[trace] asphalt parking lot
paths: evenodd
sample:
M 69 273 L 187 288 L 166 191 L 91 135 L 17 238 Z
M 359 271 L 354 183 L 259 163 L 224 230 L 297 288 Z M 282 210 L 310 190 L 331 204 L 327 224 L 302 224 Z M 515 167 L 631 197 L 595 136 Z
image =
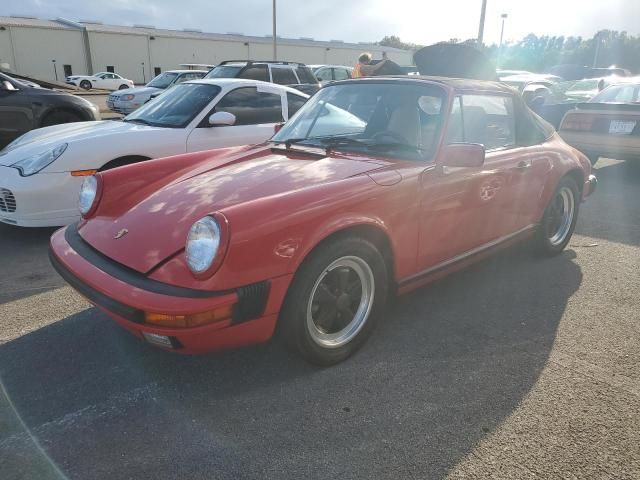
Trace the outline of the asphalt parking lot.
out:
M 0 477 L 4 479 L 153 479 L 326 478 L 630 479 L 640 478 L 640 179 L 640 166 L 601 159 L 597 166 L 600 183 L 596 195 L 583 205 L 576 233 L 566 252 L 552 259 L 533 258 L 524 248 L 513 249 L 398 300 L 383 324 L 355 357 L 330 369 L 313 368 L 274 344 L 200 357 L 186 357 L 158 351 L 134 339 L 69 289 L 48 265 L 46 244 L 52 230 L 24 230 L 0 225 Z

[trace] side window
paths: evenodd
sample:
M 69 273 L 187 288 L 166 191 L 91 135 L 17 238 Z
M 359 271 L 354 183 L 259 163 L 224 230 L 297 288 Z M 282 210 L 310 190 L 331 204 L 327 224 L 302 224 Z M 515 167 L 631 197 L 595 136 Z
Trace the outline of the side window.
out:
M 331 72 L 331 68 L 320 68 L 316 74 L 316 78 L 320 81 L 329 81 L 333 80 Z
M 288 114 L 289 119 L 306 103 L 307 99 L 303 97 L 287 92 Z
M 337 80 L 342 80 L 349 79 L 350 77 L 349 73 L 346 69 L 342 68 L 334 68 L 334 79 Z
M 509 97 L 496 95 L 462 95 L 462 118 L 464 143 L 478 143 L 484 145 L 487 150 L 515 146 L 515 128 L 513 99 Z
M 634 86 L 625 86 L 619 90 L 615 97 L 615 102 L 624 103 L 628 103 L 634 100 Z
M 296 74 L 299 79 L 299 83 L 318 83 L 313 73 L 309 67 L 304 66 L 300 65 L 300 66 L 296 67 Z
M 222 111 L 231 113 L 236 116 L 236 121 L 235 125 L 250 125 L 283 122 L 281 96 L 277 94 L 264 92 L 258 92 L 255 87 L 242 87 L 234 90 L 225 95 L 218 103 L 213 111 L 217 112 Z
M 276 67 L 272 67 L 271 71 L 273 79 L 273 83 L 284 85 L 288 85 L 297 84 L 298 80 L 294 74 L 292 69 L 288 68 Z
M 239 78 L 249 79 L 270 82 L 267 66 L 265 63 L 261 65 L 252 65 L 246 68 L 238 77 Z

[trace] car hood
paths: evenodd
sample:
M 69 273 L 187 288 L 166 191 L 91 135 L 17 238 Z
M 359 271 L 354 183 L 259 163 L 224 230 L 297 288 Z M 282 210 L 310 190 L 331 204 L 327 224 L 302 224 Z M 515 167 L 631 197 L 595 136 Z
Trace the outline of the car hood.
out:
M 91 121 L 89 122 L 78 122 L 51 126 L 30 131 L 8 146 L 0 155 L 0 165 L 10 165 L 28 156 L 40 153 L 64 143 L 71 144 L 75 142 L 87 140 L 94 141 L 103 136 L 117 136 L 127 132 L 160 129 L 160 127 L 152 127 L 133 123 L 113 121 Z
M 118 90 L 114 92 L 110 95 L 113 99 L 124 95 L 132 94 L 137 95 L 150 95 L 154 93 L 162 91 L 162 89 L 151 87 L 143 86 L 145 87 L 140 87 L 130 88 L 122 90 Z
M 139 189 L 132 191 L 130 195 L 118 199 L 117 206 L 111 204 L 104 215 L 99 208 L 97 216 L 89 220 L 80 230 L 82 237 L 97 250 L 118 262 L 143 273 L 150 271 L 159 263 L 183 249 L 188 231 L 193 223 L 204 216 L 231 206 L 277 195 L 281 195 L 325 183 L 343 180 L 381 167 L 388 163 L 364 159 L 358 160 L 335 156 L 318 157 L 262 148 L 250 150 L 249 154 L 201 163 L 193 170 L 158 189 L 144 194 L 142 200 Z M 122 229 L 127 229 L 129 234 L 115 241 L 114 236 Z M 150 231 L 162 232 L 162 235 L 149 235 Z

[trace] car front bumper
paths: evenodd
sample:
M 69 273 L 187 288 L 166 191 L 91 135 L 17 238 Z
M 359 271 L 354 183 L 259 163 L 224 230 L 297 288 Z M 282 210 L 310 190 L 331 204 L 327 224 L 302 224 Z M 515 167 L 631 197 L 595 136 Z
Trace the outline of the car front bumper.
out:
M 47 227 L 68 225 L 78 220 L 79 216 L 77 205 L 77 199 L 84 177 L 73 177 L 69 172 L 55 173 L 39 173 L 26 177 L 22 177 L 17 169 L 5 166 L 0 166 L 0 199 L 4 199 L 0 204 L 0 222 L 23 227 Z
M 116 98 L 108 97 L 106 101 L 106 104 L 109 109 L 114 112 L 126 115 L 133 112 L 145 103 L 145 102 L 137 98 L 133 100 L 129 101 L 123 101 Z
M 290 275 L 229 290 L 215 292 L 187 289 L 156 281 L 108 259 L 84 241 L 78 232 L 77 223 L 56 232 L 51 239 L 49 255 L 52 265 L 69 284 L 93 304 L 104 311 L 129 332 L 143 340 L 155 335 L 169 338 L 172 346 L 160 347 L 181 353 L 193 354 L 265 342 L 273 335 L 280 306 L 291 279 Z M 215 310 L 227 306 L 232 306 L 232 318 L 201 326 L 188 328 L 166 327 L 145 323 L 145 312 L 172 315 L 187 315 Z

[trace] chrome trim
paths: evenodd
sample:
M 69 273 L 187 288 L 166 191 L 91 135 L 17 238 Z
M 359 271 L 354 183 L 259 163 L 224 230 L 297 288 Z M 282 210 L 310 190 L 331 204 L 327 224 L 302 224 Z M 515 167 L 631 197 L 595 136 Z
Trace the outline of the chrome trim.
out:
M 538 224 L 531 224 L 513 233 L 504 236 L 475 248 L 450 259 L 435 265 L 427 269 L 400 280 L 398 285 L 402 286 L 420 278 L 426 276 L 444 268 L 466 259 L 514 238 L 538 227 Z

